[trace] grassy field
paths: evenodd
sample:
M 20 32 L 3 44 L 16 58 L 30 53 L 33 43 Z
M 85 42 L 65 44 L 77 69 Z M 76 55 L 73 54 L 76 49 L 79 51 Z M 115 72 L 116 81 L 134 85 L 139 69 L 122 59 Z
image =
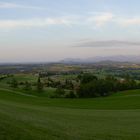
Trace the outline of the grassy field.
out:
M 121 92 L 109 97 L 104 98 L 90 99 L 49 99 L 45 97 L 30 96 L 21 92 L 17 92 L 9 90 L 0 89 L 0 140 L 133 140 L 140 140 L 140 132 L 139 134 L 140 126 L 140 90 Z
M 15 79 L 19 81 L 20 82 L 26 82 L 24 81 L 32 82 L 36 82 L 38 77 L 32 74 L 15 74 L 14 77 Z M 1 83 L 5 83 L 5 84 L 10 81 L 11 81 L 12 78 L 13 80 L 13 77 L 8 77 L 10 78 L 5 78 L 5 79 L 1 81 Z

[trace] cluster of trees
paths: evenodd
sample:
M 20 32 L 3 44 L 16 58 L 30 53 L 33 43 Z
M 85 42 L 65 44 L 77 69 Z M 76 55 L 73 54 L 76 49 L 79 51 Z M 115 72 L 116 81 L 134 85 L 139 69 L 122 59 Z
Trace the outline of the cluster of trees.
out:
M 88 98 L 92 97 L 107 96 L 115 92 L 119 91 L 135 89 L 139 89 L 140 88 L 140 84 L 138 83 L 134 80 L 129 77 L 129 76 L 125 79 L 117 79 L 112 76 L 107 76 L 106 78 L 100 79 L 95 76 L 91 74 L 82 74 L 84 75 L 79 75 L 78 77 L 80 81 L 80 85 L 78 91 L 77 89 L 77 94 L 79 98 Z
M 51 97 L 54 98 L 90 98 L 104 96 L 109 96 L 109 95 L 118 91 L 121 91 L 135 89 L 140 89 L 140 83 L 139 83 L 132 79 L 129 75 L 125 76 L 126 77 L 122 79 L 118 79 L 112 76 L 108 76 L 104 78 L 99 78 L 96 76 L 92 74 L 88 73 L 83 73 L 77 76 L 77 78 L 75 81 L 76 84 L 74 84 L 72 80 L 66 80 L 62 82 L 53 80 L 50 78 L 47 79 L 47 86 L 46 83 L 42 82 L 41 77 L 39 76 L 36 83 L 33 85 L 29 82 L 26 81 L 26 82 L 19 83 L 13 76 L 13 78 L 10 83 L 10 86 L 14 88 L 18 88 L 18 86 L 22 84 L 23 89 L 28 91 L 32 90 L 32 87 L 35 86 L 37 91 L 40 93 L 43 92 L 44 88 L 44 86 L 51 87 L 55 88 L 56 90 L 52 95 Z
M 67 80 L 63 81 L 63 82 L 52 80 L 51 78 L 47 78 L 47 83 L 46 83 L 40 78 L 42 78 L 39 74 L 39 76 L 36 82 L 34 83 L 33 83 L 26 81 L 25 82 L 21 81 L 20 82 L 15 78 L 14 77 L 7 83 L 11 86 L 9 87 L 16 88 L 21 88 L 21 86 L 23 90 L 30 91 L 34 89 L 37 89 L 35 90 L 39 92 L 37 93 L 42 93 L 44 90 L 45 85 L 47 87 L 51 87 L 56 89 L 56 90 L 52 96 L 53 97 L 58 97 L 56 98 L 60 97 L 73 98 L 75 97 L 74 91 L 73 90 L 74 86 L 72 82 L 73 81 Z
M 49 97 L 54 98 L 77 98 L 77 97 L 74 91 L 72 90 L 67 91 L 60 87 L 55 90 L 54 94 L 53 94 Z
M 6 74 L 7 75 L 3 74 L 5 75 L 0 75 L 0 81 L 13 76 L 14 75 Z
M 50 78 L 48 78 L 47 81 L 47 85 L 48 87 L 59 88 L 71 90 L 73 90 L 74 86 L 73 82 L 71 80 L 67 80 L 67 79 L 64 81 L 57 81 L 53 80 Z
M 32 84 L 29 82 L 27 81 L 18 83 L 20 82 L 16 81 L 18 80 L 13 77 L 11 81 L 9 83 L 12 88 L 18 88 L 21 84 L 23 87 L 23 89 L 28 91 L 32 90 Z M 38 77 L 38 79 L 36 83 L 35 82 L 36 89 L 38 92 L 42 92 L 44 89 L 44 85 L 41 81 L 40 77 Z

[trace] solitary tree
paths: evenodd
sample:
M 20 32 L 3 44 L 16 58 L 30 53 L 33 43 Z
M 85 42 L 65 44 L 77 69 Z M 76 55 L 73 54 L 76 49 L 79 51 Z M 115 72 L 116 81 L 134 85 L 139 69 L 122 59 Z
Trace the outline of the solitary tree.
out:
M 38 77 L 37 84 L 37 90 L 38 92 L 42 92 L 44 87 L 43 83 L 41 81 L 40 77 Z
M 31 90 L 32 89 L 31 84 L 27 81 L 26 80 L 24 87 L 25 90 Z
M 11 82 L 11 87 L 16 88 L 18 87 L 18 83 L 16 79 L 14 77 Z

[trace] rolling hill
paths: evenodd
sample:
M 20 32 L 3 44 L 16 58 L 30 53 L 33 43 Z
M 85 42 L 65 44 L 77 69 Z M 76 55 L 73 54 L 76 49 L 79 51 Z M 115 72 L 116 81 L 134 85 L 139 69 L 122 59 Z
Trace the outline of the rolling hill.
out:
M 121 92 L 113 95 L 109 97 L 93 99 L 49 99 L 45 97 L 30 96 L 26 96 L 26 94 L 22 94 L 13 91 L 0 89 L 0 139 L 3 140 L 9 139 L 12 140 L 58 140 L 133 140 L 131 139 L 139 140 L 140 138 L 139 132 L 140 126 L 140 90 Z

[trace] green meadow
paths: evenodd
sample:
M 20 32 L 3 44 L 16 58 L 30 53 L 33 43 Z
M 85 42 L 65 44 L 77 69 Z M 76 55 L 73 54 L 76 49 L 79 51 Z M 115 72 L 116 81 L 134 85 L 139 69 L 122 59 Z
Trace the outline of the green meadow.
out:
M 31 95 L 25 93 L 21 91 L 14 91 L 10 89 L 2 89 L 1 87 L 0 92 L 0 140 L 139 140 L 140 138 L 140 90 L 129 91 L 121 92 L 115 94 L 109 97 L 89 99 L 50 99 L 46 97 Z

